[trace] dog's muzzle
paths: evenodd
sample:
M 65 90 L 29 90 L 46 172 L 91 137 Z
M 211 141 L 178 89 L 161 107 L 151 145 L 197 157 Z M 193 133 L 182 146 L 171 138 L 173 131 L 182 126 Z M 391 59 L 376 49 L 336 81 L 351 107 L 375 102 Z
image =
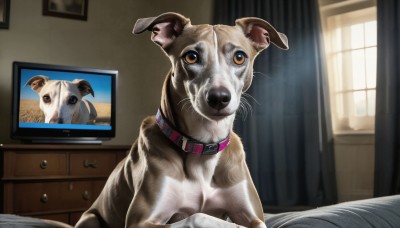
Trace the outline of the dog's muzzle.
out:
M 229 90 L 227 88 L 223 87 L 219 87 L 217 88 L 213 88 L 209 90 L 206 96 L 206 100 L 208 105 L 213 108 L 219 111 L 219 110 L 223 109 L 228 106 L 231 99 L 231 94 Z

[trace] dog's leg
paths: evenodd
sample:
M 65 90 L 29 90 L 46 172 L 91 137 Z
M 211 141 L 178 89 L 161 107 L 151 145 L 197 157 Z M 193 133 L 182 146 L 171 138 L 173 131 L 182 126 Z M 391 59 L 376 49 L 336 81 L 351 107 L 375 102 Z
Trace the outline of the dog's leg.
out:
M 264 218 L 263 209 L 260 200 L 259 200 L 257 191 L 253 183 L 248 169 L 246 164 L 244 164 L 244 168 L 242 171 L 246 176 L 246 183 L 243 188 L 242 195 L 244 191 L 247 195 L 246 199 L 236 205 L 241 210 L 237 210 L 233 207 L 230 207 L 234 209 L 227 213 L 229 217 L 234 223 L 241 224 L 245 224 L 245 226 L 253 228 L 267 228 L 264 222 Z M 240 199 L 234 190 L 230 198 L 235 199 Z

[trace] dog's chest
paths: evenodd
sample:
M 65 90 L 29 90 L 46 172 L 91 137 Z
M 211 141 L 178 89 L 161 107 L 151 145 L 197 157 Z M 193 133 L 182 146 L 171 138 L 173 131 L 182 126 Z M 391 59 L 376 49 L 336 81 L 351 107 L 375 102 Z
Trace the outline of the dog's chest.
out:
M 215 169 L 219 159 L 219 153 L 215 156 L 188 156 L 185 162 L 185 167 L 188 177 L 182 180 L 178 180 L 168 177 L 169 176 L 164 177 L 163 186 L 160 193 L 160 199 L 167 201 L 173 201 L 176 202 L 176 209 L 199 211 L 203 211 L 212 202 L 217 202 L 220 194 L 220 190 L 213 182 L 213 176 L 215 173 Z M 170 202 L 166 205 L 170 205 L 175 203 Z
M 162 189 L 159 193 L 157 202 L 152 213 L 152 218 L 156 218 L 162 215 L 167 215 L 168 219 L 165 222 L 173 223 L 186 218 L 191 215 L 199 212 L 222 218 L 226 215 L 235 214 L 239 208 L 235 207 L 236 204 L 242 204 L 247 206 L 250 201 L 246 181 L 240 182 L 228 188 L 221 188 L 204 183 L 185 180 L 186 181 L 178 181 L 169 177 L 165 177 L 163 182 Z
M 219 175 L 214 173 L 218 158 L 214 159 L 206 159 L 200 162 L 188 160 L 186 164 L 188 165 L 187 170 L 189 178 L 182 180 L 175 179 L 168 176 L 164 176 L 162 182 L 160 190 L 157 197 L 157 202 L 154 206 L 153 211 L 153 216 L 169 214 L 172 220 L 181 220 L 195 213 L 200 212 L 206 213 L 217 217 L 221 217 L 225 214 L 229 212 L 232 202 L 246 201 L 246 182 L 244 181 L 237 183 L 230 187 L 221 188 L 213 182 L 213 175 Z
M 221 193 L 220 189 L 211 185 L 211 184 L 200 181 L 194 181 L 188 180 L 180 181 L 167 177 L 164 178 L 162 190 L 159 193 L 158 201 L 156 206 L 156 210 L 163 210 L 167 209 L 169 213 L 176 214 L 186 217 L 197 212 L 206 212 L 211 210 L 214 208 L 224 208 L 224 200 Z

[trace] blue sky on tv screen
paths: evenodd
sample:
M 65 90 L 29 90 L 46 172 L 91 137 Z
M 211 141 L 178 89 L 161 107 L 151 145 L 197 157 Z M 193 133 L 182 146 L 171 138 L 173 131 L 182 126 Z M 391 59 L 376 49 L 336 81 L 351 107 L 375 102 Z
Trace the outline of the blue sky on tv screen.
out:
M 48 77 L 52 80 L 65 80 L 72 81 L 75 79 L 83 79 L 88 81 L 91 85 L 94 91 L 95 97 L 90 94 L 85 96 L 84 99 L 88 100 L 94 103 L 111 103 L 111 91 L 112 81 L 109 75 L 96 74 L 82 73 L 72 72 L 54 71 L 48 70 L 26 69 L 22 69 L 21 74 L 20 89 L 21 87 L 20 98 L 23 99 L 39 99 L 38 94 L 29 87 L 31 86 L 25 86 L 28 80 L 32 77 L 38 75 L 43 75 Z

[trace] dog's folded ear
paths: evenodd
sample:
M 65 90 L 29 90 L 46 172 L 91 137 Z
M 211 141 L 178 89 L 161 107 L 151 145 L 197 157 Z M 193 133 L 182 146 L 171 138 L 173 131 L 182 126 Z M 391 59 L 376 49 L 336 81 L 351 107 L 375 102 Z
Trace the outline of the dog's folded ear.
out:
M 152 32 L 151 40 L 163 48 L 166 49 L 175 39 L 178 36 L 182 33 L 183 29 L 186 25 L 190 24 L 190 21 L 191 20 L 177 13 L 169 12 L 160 15 L 156 17 L 144 18 L 138 19 L 134 25 L 133 34 L 139 34 L 147 30 Z
M 288 40 L 285 34 L 279 32 L 270 24 L 266 21 L 262 19 L 254 17 L 250 17 L 246 18 L 236 19 L 236 25 L 242 27 L 243 31 L 247 37 L 253 41 L 253 45 L 258 52 L 268 47 L 272 43 L 278 47 L 285 50 L 289 49 Z
M 81 79 L 75 79 L 71 82 L 77 86 L 82 96 L 82 97 L 87 95 L 90 94 L 94 97 L 94 92 L 92 88 L 90 83 L 88 81 Z
M 37 75 L 29 79 L 25 85 L 25 86 L 29 85 L 35 92 L 39 93 L 43 87 L 49 79 L 48 77 L 41 75 Z

